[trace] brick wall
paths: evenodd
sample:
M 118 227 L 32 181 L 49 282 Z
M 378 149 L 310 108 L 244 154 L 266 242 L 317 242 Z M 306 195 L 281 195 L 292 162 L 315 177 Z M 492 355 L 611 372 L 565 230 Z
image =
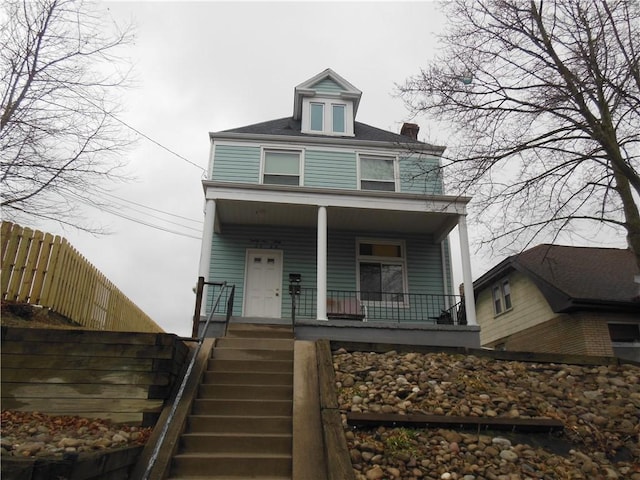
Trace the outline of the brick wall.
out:
M 560 314 L 552 319 L 508 336 L 498 340 L 489 345 L 493 347 L 503 344 L 505 349 L 509 351 L 520 351 L 554 353 L 601 356 L 614 356 L 609 334 L 608 323 L 639 322 L 636 314 L 619 314 L 588 312 L 580 312 L 572 314 Z

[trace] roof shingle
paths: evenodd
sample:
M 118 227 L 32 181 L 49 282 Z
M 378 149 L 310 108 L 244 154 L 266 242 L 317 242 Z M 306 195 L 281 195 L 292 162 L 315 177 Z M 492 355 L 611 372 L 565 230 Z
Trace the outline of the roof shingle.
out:
M 217 133 L 231 133 L 282 136 L 290 136 L 328 138 L 324 135 L 313 135 L 301 132 L 301 122 L 291 117 L 277 119 L 263 122 L 237 128 L 225 130 Z M 354 124 L 354 137 L 329 137 L 339 142 L 340 138 L 345 138 L 366 141 L 372 141 L 405 144 L 412 144 L 423 147 L 440 148 L 445 148 L 432 145 L 413 139 L 409 137 L 384 130 L 356 121 Z

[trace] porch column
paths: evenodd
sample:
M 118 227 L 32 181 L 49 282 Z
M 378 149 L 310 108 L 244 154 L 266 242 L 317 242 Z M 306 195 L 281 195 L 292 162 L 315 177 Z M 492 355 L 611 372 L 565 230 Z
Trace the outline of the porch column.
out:
M 211 199 L 207 199 L 205 205 L 205 215 L 202 239 L 200 260 L 199 265 L 199 276 L 205 277 L 205 281 L 209 281 L 212 241 L 214 231 L 216 207 L 215 200 Z
M 468 325 L 477 325 L 472 279 L 469 245 L 466 221 L 466 215 L 460 215 L 458 222 L 458 226 L 462 264 L 465 305 L 466 316 Z
M 326 206 L 318 206 L 317 245 L 317 320 L 328 320 L 326 309 L 327 285 L 327 215 Z

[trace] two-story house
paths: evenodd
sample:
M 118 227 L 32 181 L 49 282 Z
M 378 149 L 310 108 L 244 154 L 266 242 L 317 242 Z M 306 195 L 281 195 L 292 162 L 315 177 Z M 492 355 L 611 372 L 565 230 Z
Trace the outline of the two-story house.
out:
M 399 135 L 355 121 L 362 92 L 329 68 L 294 88 L 293 116 L 210 134 L 211 148 L 208 176 L 203 182 L 206 203 L 200 274 L 209 281 L 225 281 L 236 286 L 232 319 L 287 324 L 295 316 L 296 337 L 357 339 L 369 341 L 426 342 L 453 345 L 479 346 L 479 330 L 476 326 L 466 222 L 467 197 L 445 195 L 439 166 L 444 148 L 419 141 L 416 124 L 405 124 Z M 466 303 L 462 303 L 453 288 L 450 246 L 447 235 L 458 226 L 462 261 Z M 205 311 L 209 313 L 215 289 L 210 287 Z M 297 293 L 290 295 L 289 284 L 293 282 Z

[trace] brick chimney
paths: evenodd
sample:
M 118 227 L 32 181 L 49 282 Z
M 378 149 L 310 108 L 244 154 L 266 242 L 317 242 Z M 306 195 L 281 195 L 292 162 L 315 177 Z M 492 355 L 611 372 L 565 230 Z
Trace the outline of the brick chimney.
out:
M 419 125 L 412 123 L 404 123 L 401 129 L 401 135 L 409 137 L 415 140 L 417 140 L 418 133 L 420 128 Z

